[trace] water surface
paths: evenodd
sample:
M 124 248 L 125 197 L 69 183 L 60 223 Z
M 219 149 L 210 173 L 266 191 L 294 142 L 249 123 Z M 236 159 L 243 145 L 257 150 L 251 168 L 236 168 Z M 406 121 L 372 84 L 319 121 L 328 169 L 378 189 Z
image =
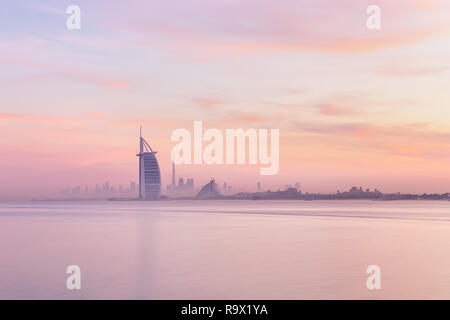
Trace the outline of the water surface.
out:
M 285 299 L 445 299 L 450 299 L 450 202 L 444 201 L 171 201 L 145 202 L 132 201 L 114 202 L 106 201 L 62 202 L 0 202 L 0 299 Z M 80 266 L 82 273 L 82 290 L 66 290 L 66 267 L 74 264 Z M 382 273 L 382 290 L 369 291 L 366 287 L 366 268 L 370 265 L 379 265 Z

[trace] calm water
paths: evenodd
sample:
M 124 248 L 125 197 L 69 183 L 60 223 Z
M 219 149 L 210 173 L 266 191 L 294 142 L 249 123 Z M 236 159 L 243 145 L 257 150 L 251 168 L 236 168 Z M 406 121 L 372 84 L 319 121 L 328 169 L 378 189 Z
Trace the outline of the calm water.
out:
M 103 202 L 36 202 L 0 203 L 0 298 L 61 299 L 286 299 L 350 298 L 375 299 L 421 298 L 450 299 L 450 202 L 401 201 L 395 202 L 362 201 L 229 201 Z M 381 266 L 382 290 L 370 292 L 366 287 L 366 267 L 373 264 Z M 80 265 L 82 272 L 82 290 L 66 290 L 66 267 L 73 264 Z

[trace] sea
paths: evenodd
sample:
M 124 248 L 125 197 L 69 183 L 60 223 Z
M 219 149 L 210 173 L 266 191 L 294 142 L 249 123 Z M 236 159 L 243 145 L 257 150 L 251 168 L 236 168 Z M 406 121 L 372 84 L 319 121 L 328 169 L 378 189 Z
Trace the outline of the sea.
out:
M 0 299 L 450 299 L 450 201 L 384 201 L 350 200 L 318 201 L 278 200 L 140 201 L 106 201 L 48 201 L 0 202 Z M 78 266 L 80 289 L 70 289 L 67 283 L 69 266 Z M 367 285 L 374 265 L 377 270 L 378 287 Z

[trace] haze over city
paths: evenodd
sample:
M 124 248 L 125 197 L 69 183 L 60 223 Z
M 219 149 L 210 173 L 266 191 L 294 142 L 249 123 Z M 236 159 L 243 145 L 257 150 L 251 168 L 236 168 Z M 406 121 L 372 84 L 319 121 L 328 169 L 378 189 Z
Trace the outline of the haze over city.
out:
M 179 127 L 193 131 L 193 120 L 202 120 L 205 128 L 280 128 L 280 172 L 273 176 L 260 176 L 258 165 L 181 165 L 176 167 L 178 175 L 195 179 L 197 186 L 207 183 L 211 177 L 239 188 L 254 190 L 258 181 L 266 188 L 274 189 L 301 181 L 303 191 L 324 193 L 350 189 L 353 185 L 379 189 L 385 192 L 444 193 L 450 191 L 450 93 L 449 89 L 450 22 L 448 18 L 449 2 L 445 0 L 376 1 L 383 7 L 383 24 L 381 30 L 374 32 L 365 27 L 365 9 L 375 1 L 332 0 L 291 2 L 279 7 L 276 1 L 180 1 L 175 4 L 153 1 L 79 1 L 84 21 L 80 30 L 70 31 L 65 27 L 66 5 L 58 1 L 15 1 L 3 4 L 0 13 L 0 129 L 0 199 L 24 199 L 52 195 L 68 186 L 94 186 L 98 183 L 127 186 L 138 179 L 137 161 L 139 125 L 143 126 L 144 136 L 156 151 L 161 170 L 162 186 L 169 184 L 171 177 L 171 132 Z
M 416 300 L 450 299 L 450 0 L 16 0 L 0 3 L 0 300 L 133 300 L 143 301 L 146 314 L 164 319 L 235 318 L 288 319 L 309 305 L 316 314 L 319 300 L 414 300 L 414 309 L 400 305 L 402 315 L 409 310 L 417 314 Z M 101 316 L 107 312 L 129 314 L 128 303 L 121 308 L 115 301 L 113 309 L 100 305 Z M 352 314 L 338 307 L 333 303 L 330 314 Z M 35 302 L 30 310 L 35 315 L 41 309 Z M 374 313 L 385 313 L 381 306 Z

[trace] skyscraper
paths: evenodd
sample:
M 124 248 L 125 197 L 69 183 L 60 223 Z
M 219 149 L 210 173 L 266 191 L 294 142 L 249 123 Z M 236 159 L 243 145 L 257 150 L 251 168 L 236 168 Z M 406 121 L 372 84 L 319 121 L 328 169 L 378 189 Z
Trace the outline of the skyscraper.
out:
M 175 181 L 175 165 L 173 161 L 172 164 L 172 187 L 175 187 L 176 186 Z
M 139 198 L 146 199 L 158 199 L 160 195 L 161 185 L 161 176 L 158 162 L 156 158 L 156 153 L 145 140 L 142 136 L 142 130 L 140 133 L 140 153 L 136 155 L 139 157 Z

